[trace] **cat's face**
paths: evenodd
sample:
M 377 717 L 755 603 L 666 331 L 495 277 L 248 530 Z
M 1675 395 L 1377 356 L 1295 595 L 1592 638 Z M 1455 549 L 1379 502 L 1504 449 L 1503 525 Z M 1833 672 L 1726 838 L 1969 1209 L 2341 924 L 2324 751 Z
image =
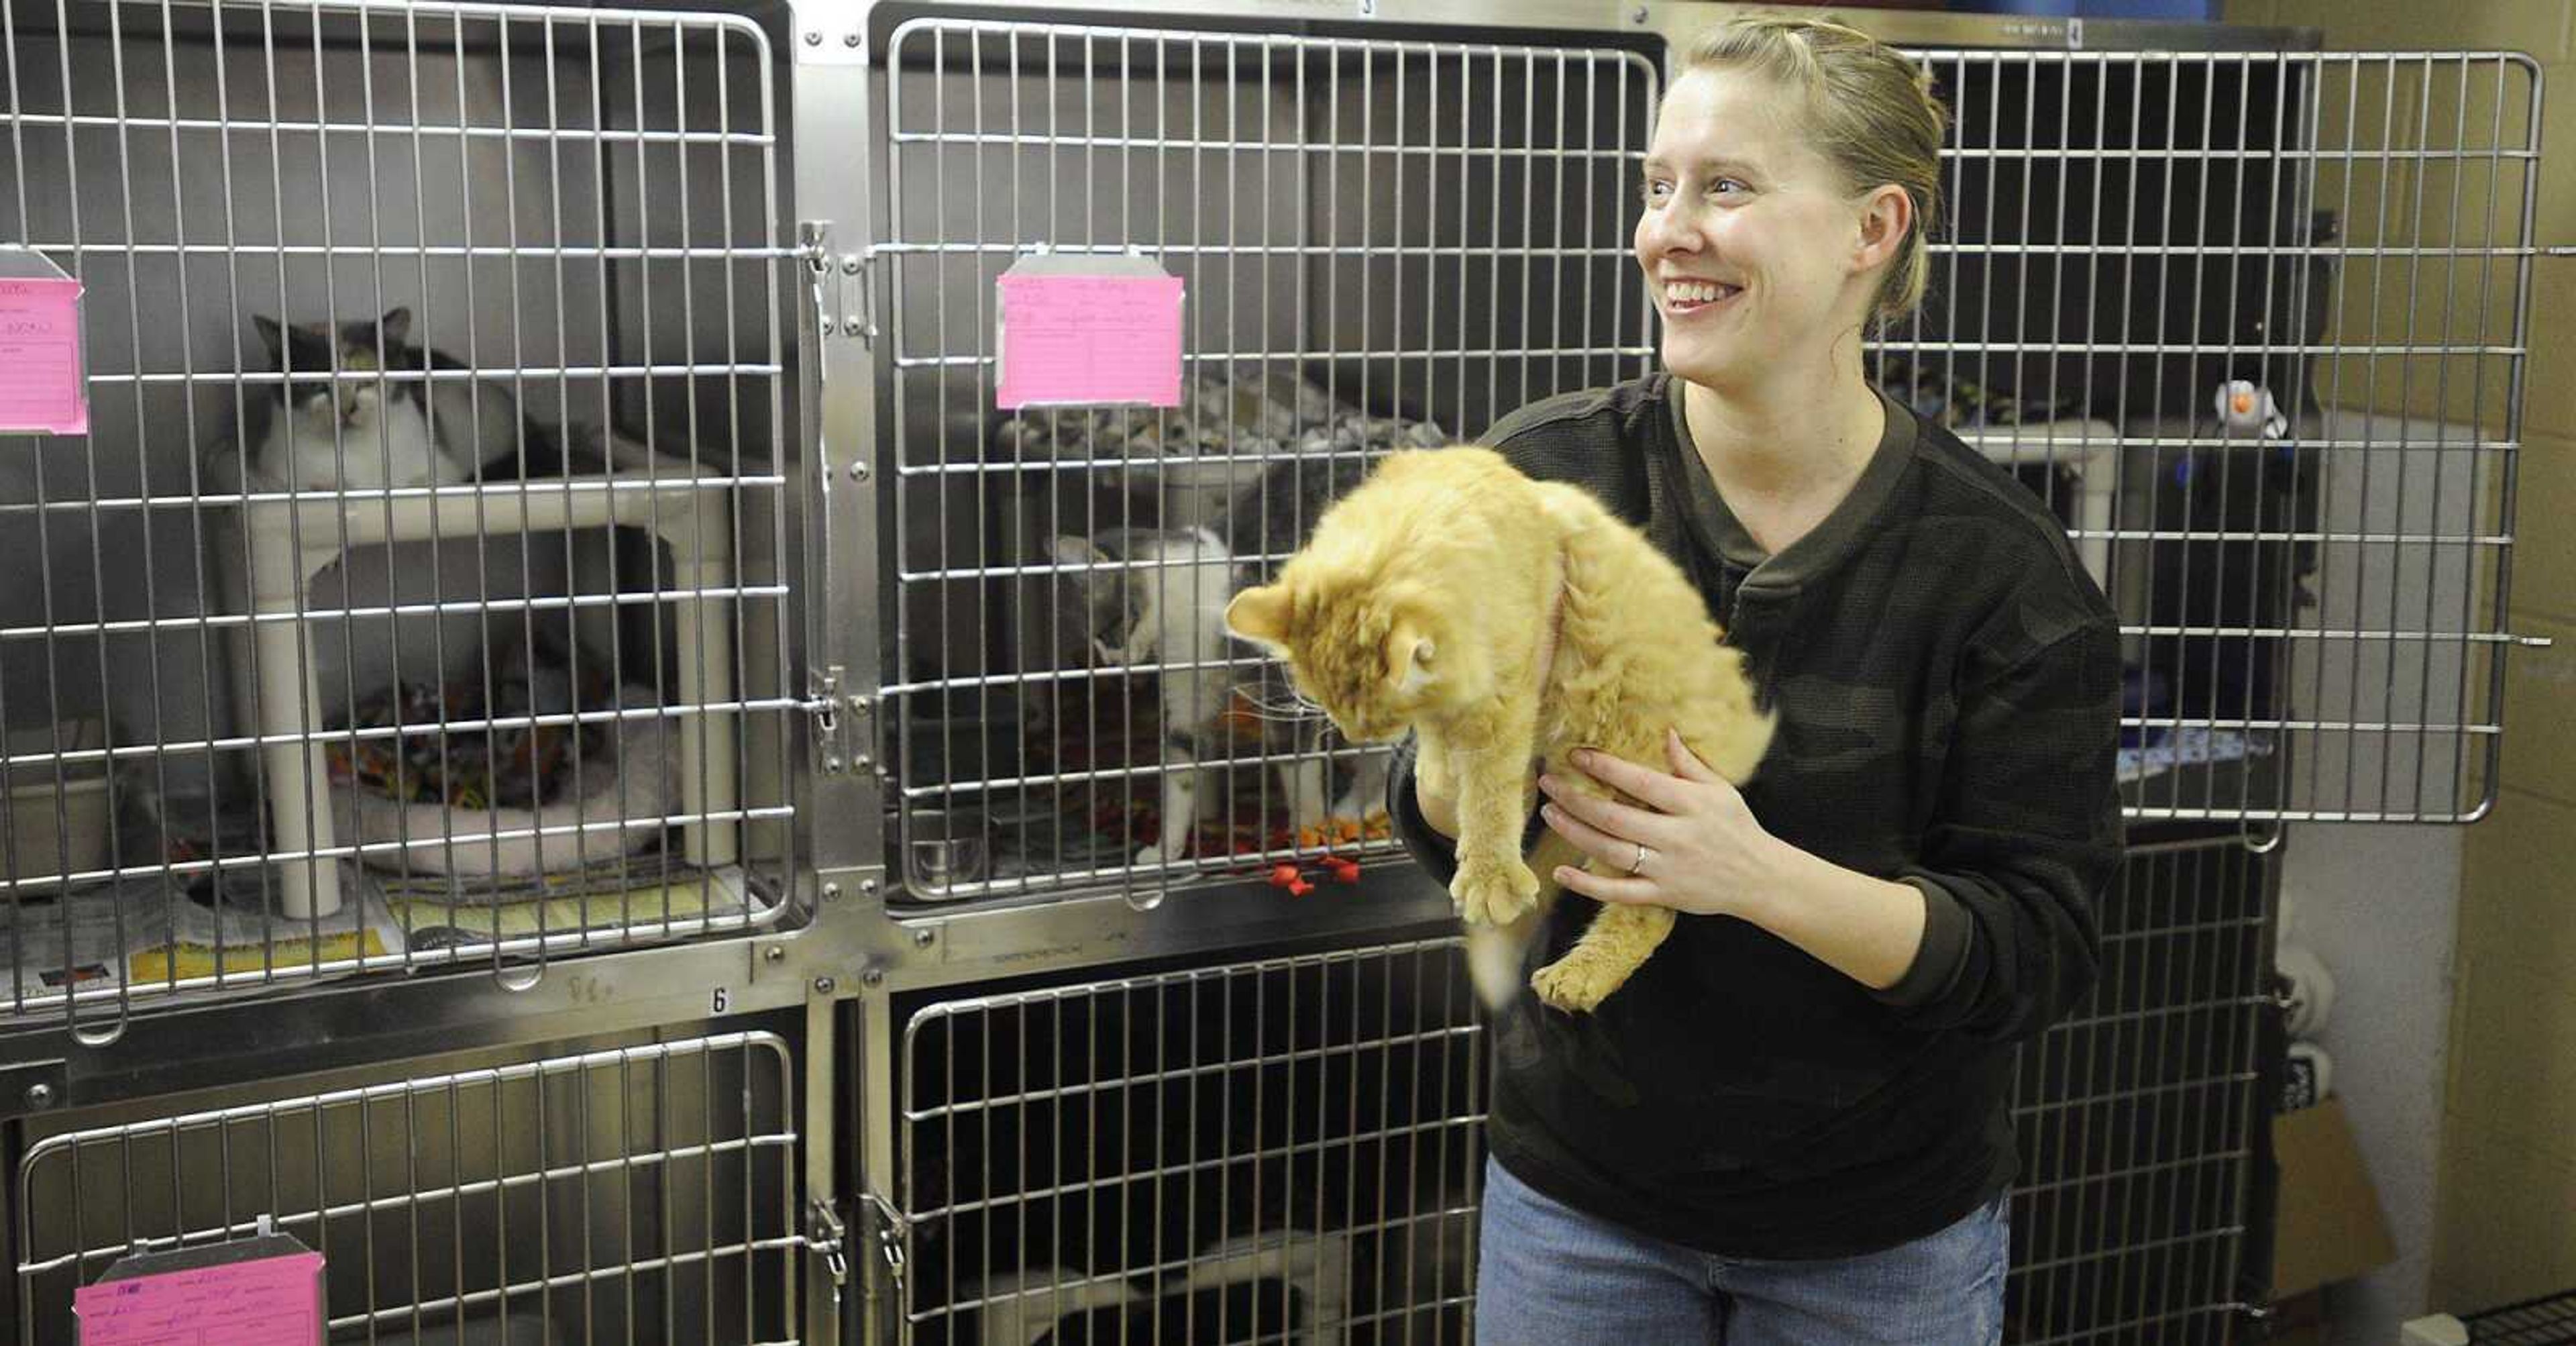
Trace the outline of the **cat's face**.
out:
M 284 401 L 299 430 L 325 437 L 344 430 L 363 432 L 377 425 L 385 397 L 402 395 L 402 389 L 365 376 L 379 368 L 378 350 L 399 366 L 410 319 L 408 308 L 396 308 L 380 318 L 333 325 L 318 323 L 283 326 L 265 315 L 253 318 L 270 353 L 272 370 L 290 375 L 284 386 Z
M 1358 743 L 1392 742 L 1455 690 L 1439 653 L 1444 639 L 1438 615 L 1389 590 L 1393 587 L 1301 557 L 1284 568 L 1278 581 L 1237 594 L 1225 613 L 1228 630 L 1284 659 L 1299 694 L 1322 709 L 1345 736 Z

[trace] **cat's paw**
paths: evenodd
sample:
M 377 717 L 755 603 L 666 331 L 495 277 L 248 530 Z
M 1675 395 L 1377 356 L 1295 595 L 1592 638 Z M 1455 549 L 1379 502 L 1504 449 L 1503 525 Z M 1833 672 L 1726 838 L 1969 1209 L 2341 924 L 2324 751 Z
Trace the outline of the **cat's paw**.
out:
M 1571 1012 L 1589 1012 L 1595 1009 L 1625 982 L 1633 969 L 1596 956 L 1588 956 L 1578 949 L 1533 973 L 1530 984 L 1545 1004 Z
M 1529 911 L 1535 904 L 1539 890 L 1537 876 L 1516 857 L 1503 860 L 1463 860 L 1449 888 L 1461 917 L 1470 924 L 1507 925 Z
M 1138 867 L 1156 866 L 1163 863 L 1165 855 L 1164 848 L 1159 845 L 1149 845 L 1140 849 L 1134 856 L 1133 864 Z

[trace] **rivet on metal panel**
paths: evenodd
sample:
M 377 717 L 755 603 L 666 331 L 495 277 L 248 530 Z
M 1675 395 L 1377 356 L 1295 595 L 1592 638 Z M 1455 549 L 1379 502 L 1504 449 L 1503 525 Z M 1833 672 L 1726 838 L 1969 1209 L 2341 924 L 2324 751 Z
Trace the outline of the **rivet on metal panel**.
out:
M 863 985 L 870 987 L 880 986 L 885 978 L 882 968 L 871 966 L 862 971 L 861 978 Z
M 822 887 L 821 894 L 824 901 L 831 902 L 839 900 L 842 891 L 841 886 L 838 882 L 826 882 Z
M 1630 15 L 1631 22 L 1642 25 L 1648 22 L 1650 15 L 1648 7 L 1641 5 L 1633 10 Z
M 864 694 L 851 694 L 846 701 L 846 705 L 852 713 L 863 716 L 871 714 L 874 708 L 872 698 Z
M 879 891 L 879 881 L 875 878 L 871 877 L 860 880 L 860 889 L 863 894 L 873 895 Z
M 868 465 L 863 461 L 855 461 L 849 464 L 848 473 L 853 481 L 866 481 L 871 473 Z
M 843 42 L 846 47 L 856 49 L 862 45 L 863 37 L 857 30 L 844 34 Z
M 813 983 L 813 988 L 816 994 L 828 996 L 834 993 L 837 987 L 836 979 L 828 976 L 816 978 Z
M 773 944 L 765 947 L 763 953 L 764 960 L 773 964 L 783 962 L 788 953 L 782 945 Z
M 824 764 L 825 771 L 830 774 L 839 774 L 843 769 L 843 761 L 836 755 L 826 757 Z
M 843 274 L 856 275 L 861 271 L 863 264 L 862 259 L 856 254 L 844 256 L 842 263 Z
M 920 928 L 913 933 L 913 942 L 916 947 L 928 948 L 935 942 L 937 935 L 936 930 L 931 928 Z
M 43 1110 L 51 1108 L 55 1101 L 55 1093 L 51 1085 L 44 1083 L 36 1083 L 28 1086 L 24 1095 L 27 1105 L 33 1110 Z
M 867 754 L 857 754 L 852 760 L 852 769 L 863 771 L 870 769 L 874 764 L 872 757 Z
M 804 35 L 804 43 L 809 46 L 820 46 L 823 40 L 823 34 L 818 30 L 809 30 Z
M 824 336 L 830 336 L 835 333 L 836 325 L 833 319 L 827 317 L 818 318 L 819 333 Z

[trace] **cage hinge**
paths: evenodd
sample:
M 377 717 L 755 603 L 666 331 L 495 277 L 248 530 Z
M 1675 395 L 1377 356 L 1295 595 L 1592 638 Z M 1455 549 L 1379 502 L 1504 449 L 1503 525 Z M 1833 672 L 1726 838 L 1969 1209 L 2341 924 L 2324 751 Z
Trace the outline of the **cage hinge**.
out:
M 871 1188 L 862 1186 L 858 1195 L 870 1213 L 880 1254 L 886 1266 L 892 1287 L 899 1297 L 903 1289 L 906 1265 L 904 1247 L 909 1238 L 909 1227 L 901 1213 L 886 1199 Z

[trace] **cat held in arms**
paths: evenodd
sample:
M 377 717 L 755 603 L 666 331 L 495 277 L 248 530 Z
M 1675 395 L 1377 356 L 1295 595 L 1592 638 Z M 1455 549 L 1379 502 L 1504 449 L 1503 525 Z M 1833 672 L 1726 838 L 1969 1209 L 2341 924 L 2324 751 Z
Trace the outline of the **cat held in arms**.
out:
M 1459 801 L 1458 869 L 1449 889 L 1466 924 L 1471 974 L 1488 1006 L 1506 1004 L 1557 887 L 1545 877 L 1580 853 L 1551 831 L 1525 864 L 1519 846 L 1535 798 L 1536 762 L 1581 788 L 1602 789 L 1569 765 L 1570 753 L 1585 746 L 1663 770 L 1668 727 L 1726 781 L 1746 782 L 1769 745 L 1774 721 L 1758 707 L 1739 652 L 1726 646 L 1697 589 L 1653 544 L 1579 487 L 1530 479 L 1487 448 L 1394 452 L 1365 482 L 1331 507 L 1273 583 L 1239 593 L 1225 612 L 1228 628 L 1286 661 L 1297 689 L 1355 742 L 1390 742 L 1413 730 L 1422 787 Z M 1545 1003 L 1588 1012 L 1618 988 L 1669 935 L 1676 915 L 1663 906 L 1604 905 L 1572 948 L 1530 979 Z

